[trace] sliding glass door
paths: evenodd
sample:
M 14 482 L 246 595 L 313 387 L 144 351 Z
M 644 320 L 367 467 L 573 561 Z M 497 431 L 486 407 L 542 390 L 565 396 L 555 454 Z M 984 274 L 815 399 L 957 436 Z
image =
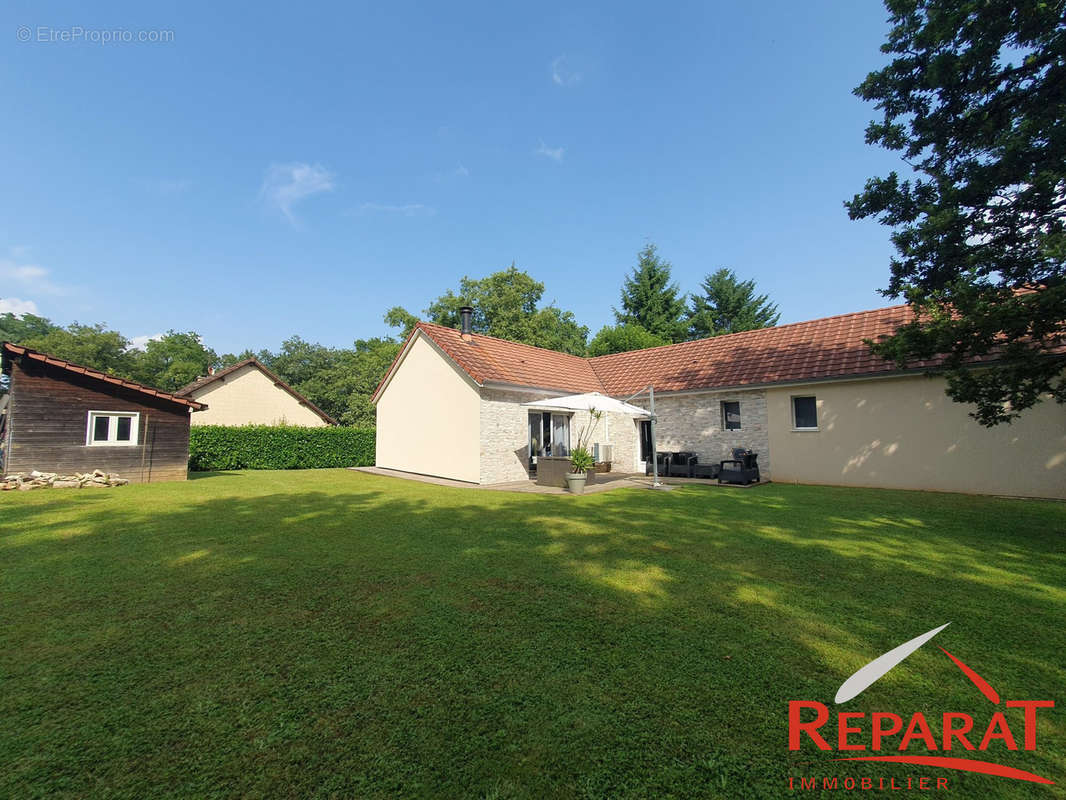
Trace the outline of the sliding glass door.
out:
M 552 439 L 553 445 L 552 456 L 565 457 L 570 455 L 570 416 L 561 414 L 551 414 Z
M 529 460 L 531 468 L 535 465 L 537 457 L 546 456 L 567 457 L 570 453 L 570 414 L 554 414 L 547 412 L 530 412 L 528 416 L 529 446 Z

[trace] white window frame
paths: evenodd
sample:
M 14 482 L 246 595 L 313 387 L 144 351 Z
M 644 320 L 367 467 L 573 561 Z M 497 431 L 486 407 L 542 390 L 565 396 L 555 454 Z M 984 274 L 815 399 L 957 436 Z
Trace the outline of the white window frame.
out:
M 808 394 L 802 394 L 800 395 L 792 395 L 790 398 L 790 411 L 792 418 L 792 430 L 796 432 L 818 432 L 820 429 L 818 423 L 820 417 L 817 396 Z M 799 399 L 804 399 L 809 398 L 814 399 L 816 424 L 812 427 L 798 427 L 796 420 L 795 400 Z
M 128 411 L 114 411 L 90 410 L 87 414 L 86 446 L 107 447 L 132 447 L 138 445 L 139 435 L 139 425 L 140 413 Z M 109 438 L 105 441 L 95 441 L 93 437 L 95 422 L 100 417 L 109 417 L 108 434 Z M 114 438 L 117 434 L 117 421 L 119 417 L 131 417 L 130 436 L 129 441 L 119 441 Z

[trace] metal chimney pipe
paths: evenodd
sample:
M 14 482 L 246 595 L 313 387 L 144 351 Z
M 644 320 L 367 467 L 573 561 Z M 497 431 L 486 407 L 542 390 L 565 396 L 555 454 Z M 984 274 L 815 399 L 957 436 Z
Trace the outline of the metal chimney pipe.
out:
M 469 306 L 462 306 L 459 310 L 461 321 L 461 334 L 465 337 L 469 337 L 472 333 L 472 317 L 474 309 Z

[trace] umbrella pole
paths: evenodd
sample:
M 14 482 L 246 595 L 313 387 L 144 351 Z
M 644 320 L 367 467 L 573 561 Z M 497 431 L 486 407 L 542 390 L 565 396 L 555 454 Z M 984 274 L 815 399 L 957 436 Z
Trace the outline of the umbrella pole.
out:
M 649 386 L 649 399 L 651 450 L 651 454 L 653 470 L 653 486 L 660 486 L 659 478 L 657 468 L 656 418 L 654 400 L 654 390 L 653 386 Z

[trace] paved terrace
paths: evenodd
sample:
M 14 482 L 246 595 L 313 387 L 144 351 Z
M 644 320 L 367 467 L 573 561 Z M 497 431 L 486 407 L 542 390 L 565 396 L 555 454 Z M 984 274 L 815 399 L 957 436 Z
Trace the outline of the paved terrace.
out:
M 525 480 L 482 486 L 478 484 L 384 468 L 376 467 L 354 467 L 349 469 L 375 475 L 405 479 L 436 485 L 460 488 L 512 492 L 560 495 L 570 495 L 568 491 L 562 488 L 537 485 L 534 480 Z M 653 488 L 652 478 L 641 473 L 610 472 L 596 474 L 595 483 L 585 485 L 585 495 L 622 488 Z M 685 478 L 660 478 L 661 483 L 670 487 L 678 485 L 694 484 L 718 488 L 717 480 Z M 733 486 L 723 485 L 719 488 L 747 490 L 769 482 L 764 481 L 750 486 Z

